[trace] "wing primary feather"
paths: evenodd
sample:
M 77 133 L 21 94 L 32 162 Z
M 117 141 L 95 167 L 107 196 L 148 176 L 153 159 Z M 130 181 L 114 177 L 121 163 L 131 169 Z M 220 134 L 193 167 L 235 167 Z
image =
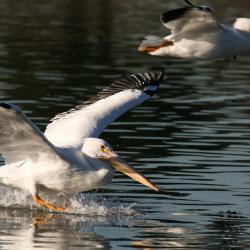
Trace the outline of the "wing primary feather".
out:
M 1 103 L 0 106 L 0 152 L 5 160 L 6 164 L 26 160 L 28 159 L 34 161 L 42 154 L 46 155 L 47 159 L 49 157 L 54 158 L 56 157 L 61 159 L 61 157 L 57 151 L 51 143 L 45 138 L 43 134 L 36 125 L 31 122 L 29 118 L 25 116 L 21 109 L 13 104 Z
M 7 109 L 11 109 L 11 105 L 10 105 L 6 103 L 1 103 L 0 106 Z
M 51 121 L 53 121 L 61 118 L 68 114 L 81 109 L 98 101 L 125 90 L 130 90 L 128 89 L 135 90 L 140 90 L 149 95 L 149 96 L 153 96 L 156 91 L 158 88 L 151 89 L 150 86 L 158 86 L 164 76 L 164 70 L 160 69 L 162 70 L 157 71 L 153 71 L 144 73 L 137 73 L 129 75 L 127 75 L 124 77 L 115 81 L 109 86 L 105 88 L 90 99 L 68 111 L 61 113 L 54 117 Z
M 163 13 L 161 17 L 161 21 L 164 23 L 167 23 L 173 21 L 182 17 L 183 16 L 189 11 L 193 9 L 193 7 L 181 7 L 183 8 L 173 9 L 175 10 L 170 10 L 166 12 Z
M 184 0 L 186 3 L 192 7 L 197 7 L 195 5 L 188 0 Z
M 102 90 L 89 100 L 66 112 L 57 115 L 47 127 L 44 135 L 55 145 L 59 147 L 68 147 L 81 148 L 83 139 L 87 137 L 98 137 L 109 124 L 123 114 L 132 108 L 142 103 L 155 94 L 164 76 L 164 71 L 155 71 L 144 73 L 137 73 L 129 75 L 115 81 L 109 86 Z

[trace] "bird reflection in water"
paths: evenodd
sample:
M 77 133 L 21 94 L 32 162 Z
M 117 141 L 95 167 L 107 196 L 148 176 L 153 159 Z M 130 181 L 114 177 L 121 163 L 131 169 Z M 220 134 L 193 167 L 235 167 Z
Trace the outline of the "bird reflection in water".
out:
M 104 237 L 91 232 L 86 232 L 86 228 L 91 224 L 91 219 L 81 216 L 77 216 L 61 214 L 51 214 L 40 211 L 30 212 L 20 209 L 6 209 L 0 208 L 0 228 L 1 232 L 0 237 L 0 249 L 7 249 L 32 250 L 37 248 L 44 249 L 51 249 L 55 250 L 64 249 L 69 249 L 76 246 L 80 248 L 84 247 L 93 249 L 97 248 L 110 249 L 110 244 Z M 97 219 L 95 218 L 95 224 Z M 100 218 L 98 219 L 102 220 L 104 219 Z M 99 223 L 103 223 L 100 220 Z

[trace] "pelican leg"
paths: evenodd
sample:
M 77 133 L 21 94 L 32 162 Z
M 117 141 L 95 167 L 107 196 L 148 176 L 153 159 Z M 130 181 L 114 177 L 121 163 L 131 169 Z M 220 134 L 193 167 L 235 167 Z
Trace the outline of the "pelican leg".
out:
M 46 213 L 46 214 L 37 215 L 32 221 L 33 225 L 37 226 L 40 225 L 44 225 L 48 223 L 48 221 L 55 217 L 55 214 L 51 214 L 50 212 L 50 214 Z
M 53 211 L 60 212 L 65 211 L 65 208 L 59 207 L 58 207 L 47 202 L 41 199 L 38 194 L 36 195 L 34 195 L 32 196 L 33 200 L 36 204 L 48 209 Z

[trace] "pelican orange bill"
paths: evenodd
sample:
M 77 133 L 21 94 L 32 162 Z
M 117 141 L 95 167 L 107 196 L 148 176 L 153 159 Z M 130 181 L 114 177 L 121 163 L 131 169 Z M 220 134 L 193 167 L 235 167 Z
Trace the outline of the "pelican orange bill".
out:
M 120 172 L 121 172 L 126 175 L 138 182 L 158 192 L 159 192 L 159 190 L 157 186 L 156 186 L 148 180 L 134 168 L 130 166 L 114 152 L 110 152 L 110 158 L 102 159 L 104 160 L 108 163 L 115 169 Z

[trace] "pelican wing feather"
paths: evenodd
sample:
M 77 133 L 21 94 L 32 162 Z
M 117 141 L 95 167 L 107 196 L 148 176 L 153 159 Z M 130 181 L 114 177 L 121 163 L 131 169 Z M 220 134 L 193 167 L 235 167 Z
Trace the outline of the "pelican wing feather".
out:
M 46 128 L 45 135 L 54 145 L 61 147 L 81 148 L 83 139 L 89 137 L 98 137 L 107 126 L 121 115 L 133 107 L 143 102 L 151 97 L 155 93 L 158 88 L 159 84 L 163 77 L 163 72 L 148 72 L 146 73 L 140 73 L 128 75 L 122 79 L 118 79 L 109 86 L 101 91 L 95 96 L 82 104 L 66 112 L 59 114 L 53 118 Z
M 2 103 L 0 105 L 0 152 L 5 160 L 6 164 L 26 160 L 36 161 L 39 158 L 41 154 L 46 154 L 46 158 L 50 157 L 54 159 L 60 157 L 54 147 L 46 138 L 36 125 L 31 122 L 21 110 L 21 109 L 12 104 Z
M 185 38 L 189 38 L 193 36 L 197 36 L 199 33 L 203 33 L 205 29 L 207 33 L 208 32 L 219 32 L 223 31 L 223 28 L 218 21 L 214 14 L 212 8 L 205 6 L 195 6 L 191 7 L 184 7 L 168 11 L 162 14 L 161 18 L 163 25 L 167 28 L 171 30 L 171 34 L 168 38 L 176 41 Z

